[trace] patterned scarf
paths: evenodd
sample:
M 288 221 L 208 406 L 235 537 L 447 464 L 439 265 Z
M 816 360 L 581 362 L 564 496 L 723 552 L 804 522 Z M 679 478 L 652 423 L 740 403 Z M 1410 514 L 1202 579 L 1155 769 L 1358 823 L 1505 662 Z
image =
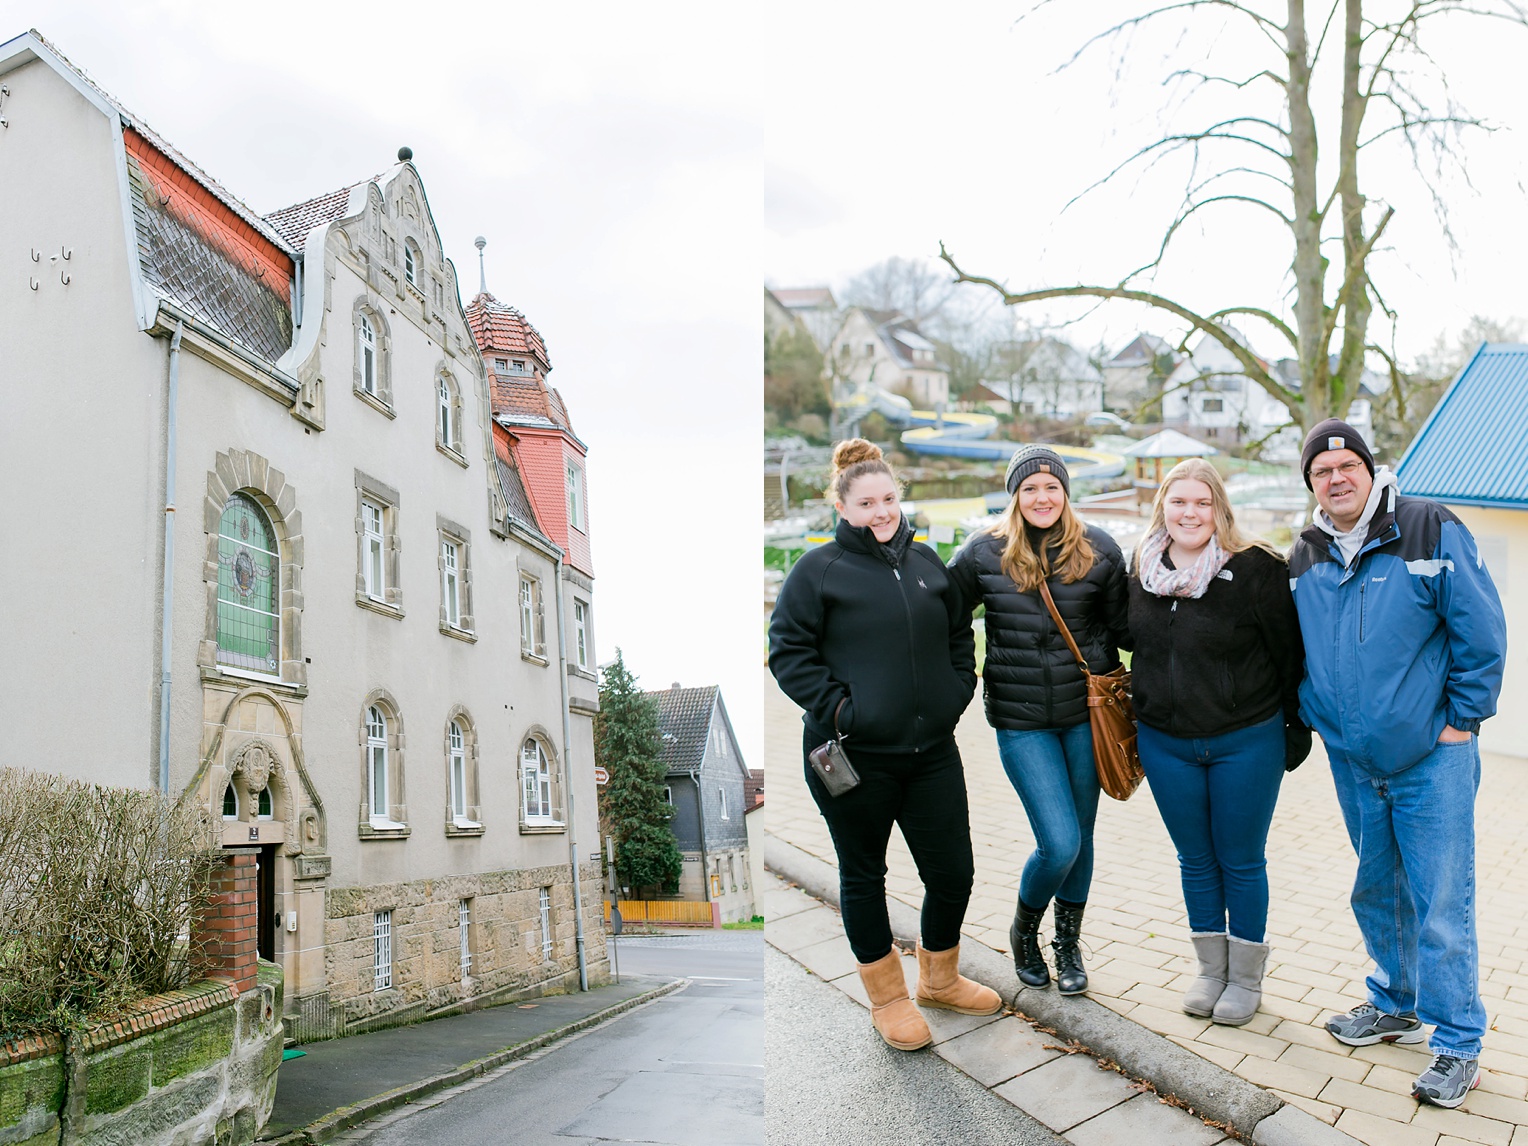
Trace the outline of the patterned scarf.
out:
M 1139 555 L 1139 573 L 1143 587 L 1153 595 L 1195 598 L 1201 598 L 1211 582 L 1230 559 L 1230 555 L 1223 550 L 1213 535 L 1194 563 L 1185 569 L 1169 569 L 1163 559 L 1171 539 L 1163 528 L 1149 536 L 1142 545 Z

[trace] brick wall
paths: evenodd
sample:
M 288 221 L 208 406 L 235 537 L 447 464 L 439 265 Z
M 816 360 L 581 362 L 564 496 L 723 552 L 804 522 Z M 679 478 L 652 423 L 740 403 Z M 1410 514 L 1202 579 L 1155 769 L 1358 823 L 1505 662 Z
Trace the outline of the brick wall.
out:
M 205 977 L 229 980 L 238 993 L 253 989 L 256 983 L 258 907 L 257 900 L 257 849 L 225 849 L 212 876 L 208 903 L 193 936 L 193 945 L 201 948 Z

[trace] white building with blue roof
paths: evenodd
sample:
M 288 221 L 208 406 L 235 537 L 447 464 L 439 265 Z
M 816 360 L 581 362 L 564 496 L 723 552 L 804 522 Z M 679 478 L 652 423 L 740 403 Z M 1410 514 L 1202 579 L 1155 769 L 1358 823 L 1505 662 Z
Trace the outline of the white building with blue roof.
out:
M 1501 595 L 1508 623 L 1508 659 L 1499 713 L 1482 727 L 1481 745 L 1492 752 L 1528 757 L 1528 707 L 1516 702 L 1528 692 L 1528 349 L 1526 344 L 1483 343 L 1446 391 L 1396 467 L 1402 493 L 1445 502 L 1469 528 Z

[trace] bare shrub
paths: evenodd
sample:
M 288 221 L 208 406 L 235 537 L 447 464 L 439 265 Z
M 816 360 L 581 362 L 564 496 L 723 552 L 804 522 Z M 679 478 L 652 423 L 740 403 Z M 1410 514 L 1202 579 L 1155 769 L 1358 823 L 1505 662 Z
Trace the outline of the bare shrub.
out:
M 197 955 L 190 938 L 196 915 L 204 908 L 217 842 L 209 815 L 154 792 L 89 785 L 50 774 L 0 768 L 0 1040 L 43 1031 L 67 1032 L 115 1011 L 133 999 L 182 987 L 196 970 Z

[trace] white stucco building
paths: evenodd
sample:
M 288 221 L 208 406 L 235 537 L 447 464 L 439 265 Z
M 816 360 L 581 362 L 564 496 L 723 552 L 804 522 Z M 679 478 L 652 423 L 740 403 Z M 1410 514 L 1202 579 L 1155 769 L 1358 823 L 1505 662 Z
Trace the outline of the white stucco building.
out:
M 164 789 L 209 810 L 228 844 L 260 848 L 261 954 L 284 965 L 290 1029 L 307 1039 L 522 993 L 565 989 L 607 973 L 601 927 L 591 720 L 598 703 L 592 672 L 575 669 L 574 634 L 592 667 L 591 576 L 569 568 L 525 497 L 511 454 L 496 454 L 489 381 L 418 173 L 406 151 L 383 174 L 261 218 L 32 34 L 0 44 L 0 80 L 7 89 L 1 246 L 25 264 L 0 287 L 1 530 L 16 555 L 0 569 L 0 626 L 17 652 L 0 671 L 1 764 L 55 771 L 102 783 Z M 587 540 L 582 499 L 574 529 Z

